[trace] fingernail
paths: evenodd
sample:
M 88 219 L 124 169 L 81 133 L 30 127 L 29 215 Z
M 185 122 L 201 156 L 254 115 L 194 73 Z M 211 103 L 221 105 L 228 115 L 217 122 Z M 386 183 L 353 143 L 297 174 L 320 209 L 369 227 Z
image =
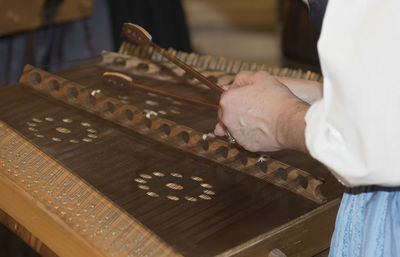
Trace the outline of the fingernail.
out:
M 224 91 L 229 90 L 230 87 L 228 85 L 224 85 L 223 87 L 222 85 L 223 90 L 226 90 Z
M 223 136 L 225 135 L 225 131 L 220 124 L 217 124 L 214 130 L 214 134 L 216 134 L 218 136 Z

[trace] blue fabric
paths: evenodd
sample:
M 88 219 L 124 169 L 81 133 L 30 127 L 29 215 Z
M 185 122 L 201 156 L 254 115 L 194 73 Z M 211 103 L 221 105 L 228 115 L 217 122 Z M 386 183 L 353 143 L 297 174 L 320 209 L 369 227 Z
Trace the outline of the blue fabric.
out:
M 393 257 L 400 256 L 400 187 L 390 188 L 374 186 L 348 188 L 343 197 L 336 221 L 335 231 L 331 242 L 330 257 Z
M 40 68 L 53 72 L 83 63 L 85 59 L 100 55 L 102 50 L 112 50 L 113 48 L 110 19 L 107 0 L 96 0 L 93 13 L 89 18 L 79 20 L 63 24 L 55 25 L 31 31 L 16 34 L 0 38 L 0 87 L 18 81 L 24 65 L 28 63 Z M 31 59 L 27 58 L 29 50 L 32 54 Z M 30 38 L 32 42 L 29 43 Z M 82 60 L 81 62 L 75 60 Z
M 308 0 L 309 11 L 309 15 L 311 20 L 314 24 L 316 28 L 320 33 L 322 25 L 322 24 L 326 9 L 328 2 L 328 0 Z

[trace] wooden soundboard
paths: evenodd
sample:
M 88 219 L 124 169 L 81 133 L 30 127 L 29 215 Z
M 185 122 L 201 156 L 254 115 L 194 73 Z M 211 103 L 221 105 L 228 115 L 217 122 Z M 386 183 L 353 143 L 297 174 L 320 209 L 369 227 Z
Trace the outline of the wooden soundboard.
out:
M 104 72 L 120 72 L 142 84 L 218 105 L 218 98 L 200 83 L 147 49 L 140 49 L 124 44 L 120 53 L 104 53 L 102 61 L 72 68 L 54 75 L 31 66 L 26 66 L 19 84 L 0 89 L 0 207 L 3 212 L 0 220 L 44 256 L 305 256 L 312 256 L 328 248 L 342 188 L 323 166 L 308 156 L 297 152 L 283 151 L 276 153 L 251 153 L 229 143 L 226 138 L 217 138 L 211 134 L 216 122 L 216 110 L 133 89 L 121 89 L 109 86 L 119 81 L 101 81 Z M 202 73 L 219 84 L 228 83 L 240 69 L 269 69 L 272 74 L 320 80 L 319 75 L 286 69 L 272 69 L 194 55 L 176 53 L 184 62 L 189 62 Z

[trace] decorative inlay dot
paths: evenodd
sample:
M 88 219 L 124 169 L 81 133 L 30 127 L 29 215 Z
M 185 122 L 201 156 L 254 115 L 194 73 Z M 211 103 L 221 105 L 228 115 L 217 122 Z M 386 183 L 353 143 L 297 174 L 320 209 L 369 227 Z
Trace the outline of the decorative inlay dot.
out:
M 211 200 L 212 198 L 208 195 L 202 194 L 198 196 L 200 197 L 199 198 L 206 200 Z
M 182 190 L 183 188 L 183 186 L 173 183 L 170 183 L 166 184 L 167 187 L 174 190 Z
M 203 180 L 201 177 L 193 176 L 190 178 L 195 181 L 202 182 Z
M 200 185 L 205 188 L 211 189 L 213 187 L 209 184 L 203 183 Z
M 68 134 L 72 132 L 68 129 L 63 127 L 57 127 L 56 130 L 61 133 L 66 134 Z
M 167 198 L 174 201 L 178 201 L 179 199 L 179 197 L 175 196 L 168 195 Z
M 180 178 L 184 177 L 179 173 L 174 172 L 174 173 L 169 174 L 174 177 Z
M 165 176 L 163 173 L 159 172 L 153 172 L 153 176 L 154 175 L 158 177 L 161 177 Z
M 72 123 L 72 120 L 70 119 L 63 119 L 61 120 L 65 123 Z
M 147 174 L 140 174 L 140 178 L 141 177 L 145 179 L 150 179 L 153 177 Z
M 206 194 L 211 195 L 216 195 L 214 194 L 216 193 L 211 190 L 204 190 L 203 192 Z
M 143 179 L 137 178 L 134 180 L 138 183 L 144 184 L 148 182 L 147 181 Z
M 85 127 L 89 127 L 92 125 L 90 123 L 86 122 L 81 122 L 81 125 Z
M 175 109 L 171 109 L 170 112 L 174 114 L 180 114 L 181 112 L 179 110 Z
M 159 195 L 157 193 L 153 192 L 147 192 L 146 194 L 152 197 L 159 197 Z
M 153 106 L 157 106 L 158 104 L 158 102 L 150 100 L 147 100 L 144 102 L 148 105 Z
M 149 186 L 145 185 L 138 185 L 138 189 L 139 188 L 143 190 L 148 190 L 151 188 Z
M 197 198 L 189 196 L 185 196 L 185 198 L 187 201 L 196 202 L 197 200 Z

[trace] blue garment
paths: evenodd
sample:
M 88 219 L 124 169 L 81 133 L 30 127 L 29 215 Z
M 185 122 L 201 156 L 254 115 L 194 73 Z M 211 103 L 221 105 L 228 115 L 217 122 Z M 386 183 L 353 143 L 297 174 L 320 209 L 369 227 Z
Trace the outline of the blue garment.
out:
M 400 256 L 400 187 L 391 188 L 375 186 L 367 186 L 363 187 L 348 188 L 343 196 L 336 221 L 335 231 L 331 242 L 330 257 L 393 257 Z
M 26 62 L 37 67 L 53 72 L 83 63 L 75 60 L 82 60 L 101 55 L 101 50 L 112 50 L 113 48 L 111 29 L 108 7 L 108 2 L 105 0 L 96 0 L 93 12 L 90 17 L 62 24 L 53 25 L 35 30 L 20 33 L 0 38 L 0 87 L 17 82 L 24 66 Z
M 328 0 L 308 0 L 309 11 L 309 15 L 311 20 L 314 24 L 316 28 L 318 31 L 319 33 L 321 30 L 322 24 L 328 2 Z

